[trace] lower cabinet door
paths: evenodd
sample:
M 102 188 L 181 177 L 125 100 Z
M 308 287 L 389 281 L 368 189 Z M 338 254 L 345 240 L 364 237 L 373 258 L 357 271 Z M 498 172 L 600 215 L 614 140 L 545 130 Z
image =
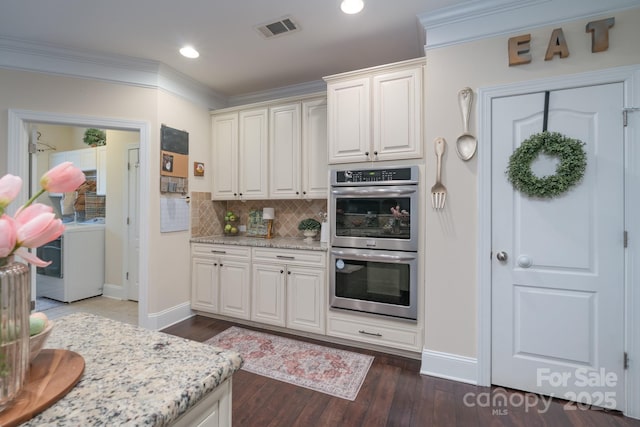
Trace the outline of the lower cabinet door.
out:
M 299 267 L 295 267 L 289 266 L 287 270 L 286 295 L 287 295 L 287 327 L 289 328 L 321 334 L 325 334 L 324 303 L 324 288 L 325 274 L 324 270 L 319 268 Z
M 253 290 L 252 295 L 253 299 L 251 320 L 279 326 L 285 326 L 285 266 L 258 264 L 253 264 L 252 275 L 252 286 Z
M 219 265 L 219 276 L 220 302 L 219 313 L 226 315 L 244 319 L 250 319 L 250 276 L 251 270 L 248 262 L 231 261 L 222 259 Z
M 214 313 L 218 311 L 218 304 L 217 274 L 218 270 L 217 263 L 214 259 L 205 257 L 192 257 L 192 294 L 191 298 L 192 308 Z

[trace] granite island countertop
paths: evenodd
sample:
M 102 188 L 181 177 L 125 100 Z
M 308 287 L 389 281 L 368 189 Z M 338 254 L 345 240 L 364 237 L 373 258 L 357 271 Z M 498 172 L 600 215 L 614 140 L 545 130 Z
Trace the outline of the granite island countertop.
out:
M 79 382 L 61 399 L 43 412 L 26 422 L 23 426 L 41 426 L 45 425 L 66 426 L 162 426 L 169 425 L 242 367 L 243 360 L 238 353 L 163 333 L 149 330 L 87 313 L 75 313 L 54 320 L 54 328 L 44 348 L 71 350 L 83 356 L 85 363 L 84 372 Z
M 330 245 L 316 240 L 308 242 L 301 238 L 291 238 L 275 237 L 270 239 L 239 235 L 237 236 L 213 235 L 215 236 L 193 237 L 189 240 L 193 243 L 217 244 L 230 245 L 236 245 L 254 247 L 261 247 L 285 249 L 316 250 L 314 251 L 327 251 Z

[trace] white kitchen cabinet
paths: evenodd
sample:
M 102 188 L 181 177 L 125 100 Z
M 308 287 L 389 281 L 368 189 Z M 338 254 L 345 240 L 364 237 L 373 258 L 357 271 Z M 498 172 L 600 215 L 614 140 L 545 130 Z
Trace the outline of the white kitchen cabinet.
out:
M 200 310 L 214 313 L 218 313 L 218 300 L 217 296 L 218 292 L 217 268 L 216 260 L 212 257 L 207 256 L 193 255 L 192 257 L 191 276 L 192 285 L 191 294 L 191 305 L 192 309 Z
M 232 378 L 229 378 L 200 400 L 196 405 L 191 408 L 172 423 L 172 427 L 224 427 L 232 425 Z
M 250 313 L 250 248 L 224 245 L 192 244 L 192 289 L 191 304 L 193 309 L 222 314 L 243 319 L 250 319 Z
M 214 115 L 212 119 L 213 153 L 213 186 L 212 199 L 217 200 L 233 200 L 266 199 L 268 194 L 268 174 L 267 170 L 268 162 L 267 152 L 268 148 L 268 111 L 265 107 L 218 115 Z
M 300 172 L 301 168 L 301 110 L 300 103 L 284 104 L 269 108 L 270 121 L 269 142 L 269 168 L 270 172 L 269 189 L 270 198 L 292 199 L 299 198 L 302 192 Z
M 238 189 L 238 113 L 231 113 L 229 114 L 217 115 L 212 117 L 212 142 L 213 146 L 212 167 L 212 180 L 213 188 L 212 197 L 214 200 L 219 199 L 232 199 L 237 197 Z
M 320 334 L 325 334 L 324 314 L 325 310 L 326 276 L 326 256 L 324 252 L 316 251 L 271 249 L 269 248 L 254 248 L 252 256 L 253 264 L 252 286 L 253 290 L 252 316 L 251 320 L 293 329 Z
M 326 198 L 328 189 L 327 136 L 327 113 L 326 96 L 317 94 L 312 96 L 296 97 L 222 110 L 212 114 L 213 183 L 212 200 L 316 199 Z
M 371 130 L 370 122 L 371 118 L 370 107 L 370 77 L 364 77 L 345 81 L 327 82 L 328 110 L 328 137 L 329 163 L 356 162 L 369 161 L 372 150 L 370 134 Z
M 84 149 L 63 151 L 51 153 L 49 157 L 49 169 L 66 161 L 72 162 L 75 166 L 84 171 L 92 171 L 97 169 L 97 163 L 96 156 L 97 148 L 88 148 Z
M 303 195 L 304 198 L 313 199 L 326 199 L 328 195 L 328 160 L 327 137 L 327 101 L 324 96 L 323 98 L 305 101 L 302 102 L 302 165 L 301 172 Z
M 328 104 L 328 128 L 329 164 L 341 163 L 396 160 L 422 157 L 422 116 L 424 59 L 419 59 L 326 77 Z
M 419 323 L 408 322 L 403 320 L 389 319 L 352 313 L 342 310 L 330 310 L 327 316 L 327 335 L 340 338 L 402 350 L 417 352 L 422 351 L 422 342 L 423 330 Z
M 327 150 L 326 127 L 326 98 L 321 98 L 274 106 L 270 107 L 270 137 L 269 141 L 270 151 L 270 179 L 269 198 L 274 199 L 318 199 L 327 197 Z
M 284 327 L 286 325 L 285 314 L 285 266 L 281 265 L 253 263 L 252 270 L 252 293 L 253 299 L 251 320 Z

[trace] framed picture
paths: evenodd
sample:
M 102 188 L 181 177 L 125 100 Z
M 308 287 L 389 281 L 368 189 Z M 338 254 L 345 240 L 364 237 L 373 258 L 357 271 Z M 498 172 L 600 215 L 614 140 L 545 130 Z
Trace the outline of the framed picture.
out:
M 174 160 L 174 156 L 170 154 L 166 153 L 163 153 L 162 160 L 162 170 L 165 172 L 173 172 Z
M 204 176 L 205 169 L 204 164 L 205 163 L 198 162 L 194 162 L 194 176 Z

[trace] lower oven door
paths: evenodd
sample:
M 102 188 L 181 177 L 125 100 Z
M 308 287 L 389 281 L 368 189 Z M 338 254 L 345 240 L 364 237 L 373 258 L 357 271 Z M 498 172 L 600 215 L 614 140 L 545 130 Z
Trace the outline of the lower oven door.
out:
M 410 252 L 341 248 L 332 248 L 330 255 L 330 307 L 371 313 L 408 319 L 417 320 L 417 252 Z

